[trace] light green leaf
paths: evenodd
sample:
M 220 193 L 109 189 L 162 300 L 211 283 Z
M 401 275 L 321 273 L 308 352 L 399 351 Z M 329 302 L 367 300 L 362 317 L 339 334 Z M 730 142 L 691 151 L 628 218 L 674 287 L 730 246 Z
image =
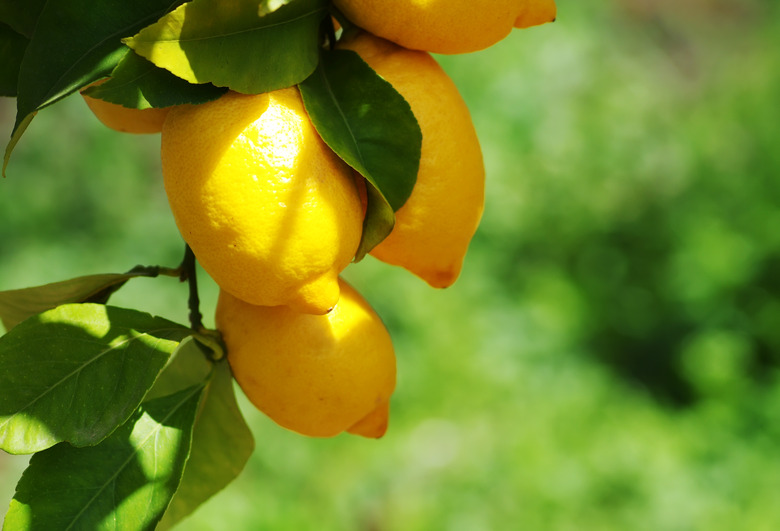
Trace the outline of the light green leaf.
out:
M 386 81 L 379 76 L 354 52 L 346 50 L 323 52 L 320 63 L 313 75 L 299 85 L 306 109 L 320 136 L 342 159 L 365 177 L 368 182 L 368 207 L 361 244 L 356 259 L 360 258 L 392 231 L 393 215 L 407 200 L 415 184 L 419 168 L 422 134 L 410 107 L 401 95 Z
M 218 98 L 227 92 L 227 88 L 217 87 L 210 84 L 192 84 L 157 66 L 132 52 L 125 55 L 106 82 L 91 86 L 83 92 L 89 96 L 132 108 L 144 109 L 151 108 L 162 108 L 176 105 L 204 103 Z
M 78 446 L 95 445 L 124 422 L 139 405 L 181 340 L 193 333 L 188 328 L 145 313 L 95 304 L 72 304 L 58 307 L 28 319 L 0 338 L 0 449 L 16 454 L 38 452 L 64 440 Z
M 27 39 L 4 24 L 0 23 L 0 96 L 15 97 L 17 92 L 18 77 L 21 61 L 28 43 Z
M 169 395 L 207 380 L 213 369 L 213 365 L 204 354 L 202 347 L 194 336 L 189 336 L 182 340 L 172 355 L 168 364 L 159 376 L 145 398 L 147 400 Z
M 158 527 L 157 531 L 162 531 L 170 528 L 194 511 L 197 507 L 226 486 L 238 476 L 254 450 L 254 441 L 235 400 L 232 375 L 227 362 L 223 361 L 214 366 L 215 373 L 206 391 L 196 420 L 191 453 L 185 469 L 181 485 Z M 203 358 L 197 345 L 193 340 L 191 348 L 196 351 L 189 356 Z
M 183 5 L 125 41 L 135 51 L 157 65 L 192 83 L 209 83 L 247 94 L 262 93 L 294 85 L 309 76 L 318 62 L 319 25 L 328 16 L 328 2 L 324 0 L 299 0 L 283 2 L 278 1 L 236 0 L 229 2 L 218 0 L 194 0 Z
M 141 276 L 152 276 L 148 270 L 120 274 L 101 274 L 85 276 L 35 287 L 4 291 L 0 292 L 0 319 L 8 332 L 18 324 L 31 316 L 67 303 L 90 302 L 105 303 L 110 295 L 121 287 L 129 279 Z
M 175 0 L 136 0 L 129 2 L 122 0 L 48 0 L 41 11 L 29 44 L 26 49 L 20 68 L 17 99 L 17 113 L 11 140 L 6 148 L 3 166 L 4 176 L 13 149 L 36 112 L 93 82 L 108 75 L 129 50 L 121 42 L 121 38 L 129 36 L 157 19 L 179 2 Z
M 7 531 L 96 530 L 151 530 L 160 519 L 178 486 L 190 449 L 193 424 L 203 389 L 201 385 L 144 403 L 125 424 L 96 447 L 78 448 L 63 443 L 33 456 L 19 483 L 5 519 L 3 529 Z

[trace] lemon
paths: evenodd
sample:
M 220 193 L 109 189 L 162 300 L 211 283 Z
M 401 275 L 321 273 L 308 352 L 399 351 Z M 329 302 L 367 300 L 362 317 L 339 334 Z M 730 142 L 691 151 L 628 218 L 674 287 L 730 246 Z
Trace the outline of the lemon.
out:
M 340 281 L 341 298 L 332 311 L 324 316 L 298 313 L 287 307 L 253 306 L 222 291 L 219 297 L 216 312 L 216 322 L 227 348 L 227 358 L 236 380 L 250 401 L 279 425 L 305 435 L 329 438 L 345 431 L 369 437 L 382 437 L 387 427 L 389 400 L 395 386 L 396 376 L 395 356 L 390 336 L 378 316 L 361 295 L 344 281 Z
M 91 97 L 82 93 L 82 97 L 95 116 L 106 126 L 116 131 L 137 134 L 152 134 L 161 132 L 163 123 L 168 113 L 171 108 L 155 108 L 141 109 L 129 108 L 103 100 Z
M 525 28 L 543 24 L 555 21 L 557 16 L 557 8 L 554 0 L 534 0 L 521 3 L 523 7 L 518 13 L 517 17 L 514 22 L 514 28 Z
M 178 228 L 203 267 L 222 289 L 253 305 L 290 305 L 298 311 L 322 314 L 334 306 L 339 298 L 338 275 L 352 260 L 361 237 L 363 212 L 355 180 L 349 168 L 320 139 L 306 114 L 297 87 L 258 95 L 244 95 L 231 92 L 215 101 L 195 106 L 181 106 L 171 111 L 162 131 L 162 166 L 166 192 Z
M 486 48 L 506 37 L 514 27 L 521 28 L 553 21 L 556 16 L 555 0 L 334 0 L 334 5 L 352 22 L 374 34 L 408 48 L 444 54 L 468 53 Z
M 409 50 L 366 32 L 338 46 L 356 51 L 375 71 L 390 83 L 408 102 L 422 130 L 421 160 L 416 183 L 409 199 L 396 213 L 396 223 L 390 235 L 370 252 L 373 256 L 385 262 L 403 267 L 425 280 L 433 287 L 443 288 L 453 284 L 459 275 L 469 243 L 477 228 L 483 210 L 485 173 L 480 146 L 469 112 L 454 83 L 428 53 Z

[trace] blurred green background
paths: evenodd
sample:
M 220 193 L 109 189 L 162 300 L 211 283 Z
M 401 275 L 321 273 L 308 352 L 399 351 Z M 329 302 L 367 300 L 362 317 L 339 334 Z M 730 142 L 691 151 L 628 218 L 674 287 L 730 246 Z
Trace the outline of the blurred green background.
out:
M 347 435 L 325 440 L 308 439 L 283 430 L 242 402 L 258 447 L 242 476 L 182 525 L 182 529 L 453 530 L 771 530 L 780 528 L 780 172 L 780 11 L 773 0 L 560 0 L 557 23 L 517 32 L 491 49 L 476 54 L 438 58 L 463 91 L 483 144 L 488 175 L 486 212 L 459 281 L 447 291 L 434 291 L 404 271 L 368 259 L 345 272 L 386 321 L 397 348 L 399 377 L 389 433 L 378 442 Z M 178 265 L 182 245 L 166 204 L 159 171 L 159 137 L 132 137 L 104 129 L 77 96 L 39 113 L 14 154 L 7 178 L 0 183 L 0 289 L 19 288 L 90 273 L 125 271 L 137 263 Z M 111 301 L 186 322 L 186 287 L 166 278 L 135 280 Z M 5 507 L 27 459 L 0 454 L 0 500 Z M 0 100 L 0 131 L 11 131 L 13 100 Z M 208 325 L 216 293 L 211 281 L 201 278 Z

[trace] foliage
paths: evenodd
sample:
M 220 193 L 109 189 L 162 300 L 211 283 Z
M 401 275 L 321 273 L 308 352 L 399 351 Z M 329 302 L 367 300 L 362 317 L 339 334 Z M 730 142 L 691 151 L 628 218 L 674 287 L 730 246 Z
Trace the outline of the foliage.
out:
M 487 214 L 471 250 L 458 291 L 431 294 L 421 283 L 369 259 L 352 277 L 386 321 L 401 353 L 402 392 L 395 404 L 394 434 L 376 448 L 343 438 L 313 443 L 273 428 L 269 421 L 245 407 L 249 425 L 264 438 L 232 488 L 219 494 L 187 521 L 186 528 L 363 529 L 500 528 L 510 521 L 526 529 L 772 529 L 780 525 L 777 503 L 778 379 L 777 193 L 778 51 L 772 44 L 780 28 L 777 9 L 770 2 L 658 3 L 659 11 L 643 15 L 617 4 L 563 3 L 555 39 L 541 31 L 520 34 L 482 55 L 442 61 L 471 105 L 485 147 L 490 177 Z M 179 258 L 179 240 L 158 189 L 155 139 L 131 142 L 91 124 L 80 101 L 69 99 L 38 116 L 15 153 L 0 198 L 0 287 L 7 289 L 104 270 L 123 270 L 143 247 L 151 263 L 169 263 Z M 113 296 L 112 304 L 146 309 L 179 322 L 186 319 L 179 282 L 139 278 Z M 8 500 L 25 461 L 0 454 L 0 489 Z M 0 114 L 10 132 L 7 101 L 0 101 Z M 215 288 L 205 283 L 203 299 L 213 301 Z
M 0 292 L 0 318 L 8 332 L 0 338 L 1 387 L 0 406 L 0 449 L 12 454 L 34 454 L 21 480 L 4 523 L 4 529 L 102 528 L 119 519 L 138 528 L 171 527 L 236 477 L 251 453 L 254 443 L 236 404 L 220 338 L 202 326 L 194 258 L 188 246 L 180 267 L 138 266 L 123 274 L 94 274 L 34 287 Z M 130 3 L 114 0 L 88 5 L 82 0 L 50 0 L 31 3 L 24 9 L 4 1 L 0 7 L 0 95 L 16 97 L 16 117 L 4 157 L 3 176 L 13 152 L 38 113 L 77 91 L 134 110 L 209 102 L 230 89 L 252 95 L 301 84 L 317 70 L 316 82 L 309 83 L 306 90 L 314 121 L 337 153 L 358 170 L 366 170 L 371 182 L 361 257 L 391 231 L 396 211 L 413 188 L 420 157 L 420 130 L 404 99 L 359 59 L 348 54 L 342 66 L 329 59 L 337 52 L 324 52 L 336 39 L 326 0 L 242 1 L 227 4 L 214 0 L 177 1 L 145 0 Z M 133 279 L 162 275 L 189 282 L 189 327 L 136 311 L 105 305 L 111 297 Z M 201 370 L 192 371 L 193 351 L 201 357 Z M 223 437 L 231 437 L 231 450 L 222 449 Z M 375 147 L 383 144 L 394 147 L 390 153 Z M 396 157 L 403 157 L 405 164 L 391 164 Z M 357 126 L 371 134 L 354 134 Z M 376 120 L 382 127 L 365 127 Z

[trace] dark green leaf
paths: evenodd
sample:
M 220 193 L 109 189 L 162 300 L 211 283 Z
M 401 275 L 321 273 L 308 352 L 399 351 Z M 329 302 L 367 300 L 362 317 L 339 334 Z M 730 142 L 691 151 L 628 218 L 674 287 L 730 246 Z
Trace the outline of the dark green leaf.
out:
M 357 259 L 361 257 L 386 236 L 392 228 L 392 214 L 387 210 L 397 211 L 407 200 L 414 186 L 419 166 L 422 137 L 419 126 L 407 102 L 390 84 L 379 76 L 354 52 L 346 50 L 336 50 L 323 53 L 320 63 L 314 74 L 300 84 L 301 93 L 308 113 L 320 136 L 340 157 L 365 177 L 375 190 L 369 190 L 369 201 L 363 237 Z
M 318 62 L 319 26 L 328 13 L 326 0 L 299 0 L 283 2 L 276 1 L 238 0 L 227 2 L 220 0 L 194 0 L 181 6 L 125 42 L 138 53 L 159 66 L 192 83 L 211 83 L 247 94 L 262 93 L 294 85 L 310 75 Z
M 17 92 L 18 75 L 21 62 L 28 40 L 5 24 L 0 23 L 0 96 L 15 97 Z
M 47 0 L 0 0 L 0 22 L 4 23 L 11 27 L 16 32 L 28 38 L 32 36 L 37 21 L 41 11 Z
M 76 448 L 64 443 L 33 456 L 18 485 L 4 522 L 4 530 L 48 531 L 55 530 L 106 530 L 127 529 L 152 530 L 160 519 L 178 486 L 191 445 L 193 424 L 203 388 L 202 384 L 172 395 L 145 402 L 128 421 L 96 447 Z
M 129 36 L 160 17 L 178 2 L 173 0 L 136 0 L 132 2 L 121 0 L 104 0 L 97 2 L 90 0 L 48 0 L 41 13 L 20 67 L 17 100 L 17 114 L 11 141 L 6 148 L 3 167 L 4 175 L 12 151 L 36 111 L 109 74 L 128 50 L 121 42 L 121 38 Z
M 94 304 L 72 304 L 58 307 L 28 319 L 0 338 L 0 448 L 10 453 L 34 453 L 66 440 L 75 446 L 95 445 L 125 421 L 138 406 L 182 339 L 191 334 L 191 330 L 175 323 L 140 312 Z
M 195 426 L 191 454 L 186 466 L 181 485 L 158 527 L 158 531 L 168 529 L 194 511 L 197 507 L 230 483 L 241 472 L 254 449 L 254 441 L 251 433 L 245 422 L 236 402 L 232 383 L 233 379 L 228 364 L 224 360 L 216 365 L 214 377 L 205 391 Z M 194 351 L 189 357 L 203 357 L 197 344 L 192 340 L 190 348 Z
M 185 104 L 198 104 L 214 100 L 226 93 L 228 89 L 208 84 L 192 84 L 157 66 L 136 54 L 131 52 L 126 55 L 112 73 L 110 79 L 104 83 L 88 88 L 85 93 L 93 97 L 128 107 L 141 109 L 166 107 Z
M 118 290 L 127 280 L 140 276 L 151 276 L 145 271 L 120 274 L 102 274 L 85 276 L 35 287 L 0 292 L 0 319 L 8 332 L 15 326 L 29 317 L 64 304 L 82 302 L 95 302 L 104 303 L 112 292 Z
M 395 222 L 395 216 L 392 208 L 380 191 L 376 188 L 372 182 L 366 180 L 367 203 L 366 213 L 364 219 L 361 240 L 355 256 L 355 261 L 359 261 L 363 259 L 367 253 L 386 238 L 393 229 Z

